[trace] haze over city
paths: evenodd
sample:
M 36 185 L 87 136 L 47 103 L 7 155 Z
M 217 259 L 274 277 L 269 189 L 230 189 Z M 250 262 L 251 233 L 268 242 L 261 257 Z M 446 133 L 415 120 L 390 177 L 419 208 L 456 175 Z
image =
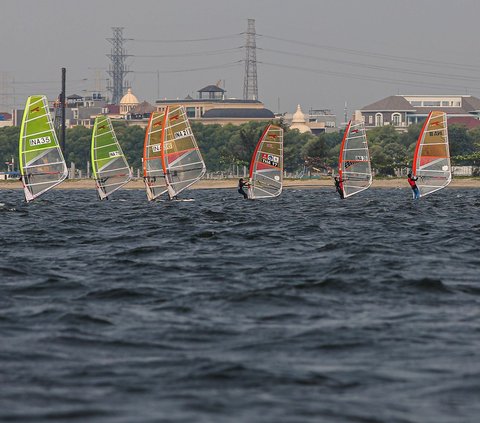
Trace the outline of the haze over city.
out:
M 111 44 L 106 39 L 112 37 L 112 27 L 123 27 L 129 72 L 126 78 L 138 98 L 152 103 L 159 98 L 182 98 L 196 93 L 203 86 L 221 81 L 229 97 L 241 98 L 243 93 L 245 38 L 248 17 L 256 20 L 259 99 L 273 112 L 293 112 L 298 103 L 306 110 L 310 108 L 331 108 L 337 115 L 337 120 L 343 120 L 344 105 L 347 101 L 349 114 L 358 108 L 392 94 L 480 94 L 480 60 L 477 54 L 477 21 L 480 10 L 480 3 L 473 0 L 462 0 L 455 2 L 426 0 L 397 2 L 381 0 L 347 0 L 335 2 L 315 1 L 280 2 L 271 0 L 232 2 L 217 0 L 185 1 L 180 4 L 149 0 L 134 3 L 124 0 L 84 1 L 80 4 L 58 0 L 4 3 L 0 17 L 1 27 L 0 108 L 21 107 L 28 95 L 36 93 L 46 94 L 52 101 L 60 91 L 60 67 L 67 67 L 67 94 L 83 94 L 98 90 L 106 92 Z

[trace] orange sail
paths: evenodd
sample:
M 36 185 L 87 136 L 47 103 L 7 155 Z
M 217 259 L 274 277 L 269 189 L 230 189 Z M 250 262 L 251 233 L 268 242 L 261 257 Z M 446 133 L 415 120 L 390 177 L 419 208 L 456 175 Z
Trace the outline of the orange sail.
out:
M 414 176 L 418 177 L 417 185 L 421 196 L 430 194 L 445 187 L 450 183 L 452 178 L 448 137 L 447 119 L 445 112 L 433 111 L 428 115 L 418 139 L 413 160 L 412 172 Z

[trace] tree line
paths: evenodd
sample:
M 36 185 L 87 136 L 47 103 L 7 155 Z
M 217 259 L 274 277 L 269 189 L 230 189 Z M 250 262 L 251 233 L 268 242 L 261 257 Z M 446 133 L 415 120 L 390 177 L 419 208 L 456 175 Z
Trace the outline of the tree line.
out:
M 237 126 L 230 124 L 224 126 L 218 125 L 207 125 L 197 122 L 192 122 L 192 127 L 209 172 L 225 171 L 235 166 L 248 166 L 256 144 L 267 124 L 253 121 Z M 343 131 L 322 134 L 318 136 L 311 134 L 302 134 L 297 130 L 289 130 L 282 120 L 273 122 L 284 127 L 284 161 L 286 172 L 296 172 L 306 168 L 315 171 L 336 169 Z M 378 127 L 368 131 L 367 135 L 371 157 L 372 166 L 379 175 L 394 175 L 395 168 L 411 167 L 415 145 L 421 129 L 421 124 L 410 125 L 406 132 L 396 132 L 393 126 Z M 458 125 L 452 125 L 448 128 L 452 163 L 456 165 L 480 165 L 480 128 L 471 129 Z M 85 171 L 90 160 L 90 146 L 92 130 L 81 126 L 67 129 L 66 138 L 66 163 L 74 162 L 77 168 Z M 145 129 L 139 126 L 129 126 L 124 122 L 113 122 L 115 132 L 130 165 L 135 169 L 141 168 L 141 162 Z M 4 163 L 9 162 L 13 156 L 18 162 L 18 149 L 19 127 L 0 127 L 0 160 Z M 6 163 L 0 169 L 6 171 Z

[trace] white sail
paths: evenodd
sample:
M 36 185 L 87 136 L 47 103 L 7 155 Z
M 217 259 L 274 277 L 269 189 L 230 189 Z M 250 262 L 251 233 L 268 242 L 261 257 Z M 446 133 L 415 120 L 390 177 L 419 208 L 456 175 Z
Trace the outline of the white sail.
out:
M 19 158 L 21 177 L 24 188 L 25 199 L 28 203 L 62 182 L 68 176 L 68 170 L 55 132 L 46 97 L 42 95 L 37 95 L 28 97 L 22 121 L 19 143 Z
M 248 195 L 250 199 L 270 198 L 278 196 L 281 194 L 283 186 L 283 130 L 281 127 L 269 124 L 264 131 L 258 142 L 252 157 L 250 168 L 250 186 Z
M 350 121 L 345 131 L 340 150 L 339 163 L 339 177 L 342 182 L 344 198 L 354 195 L 370 187 L 372 183 L 372 175 L 369 150 L 363 121 Z
M 413 161 L 412 172 L 418 179 L 416 183 L 421 196 L 428 195 L 445 187 L 450 183 L 452 178 L 449 147 L 447 122 L 446 113 L 438 111 L 432 111 L 427 118 L 418 139 Z
M 94 128 L 92 133 L 91 152 L 92 167 L 97 189 L 100 199 L 108 198 L 112 193 L 119 189 L 131 180 L 132 174 L 116 136 L 110 120 L 107 116 L 98 116 L 95 120 Z

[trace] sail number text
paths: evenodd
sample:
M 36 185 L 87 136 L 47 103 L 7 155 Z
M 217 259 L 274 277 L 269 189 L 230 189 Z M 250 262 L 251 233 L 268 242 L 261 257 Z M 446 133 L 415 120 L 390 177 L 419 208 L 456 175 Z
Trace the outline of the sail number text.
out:
M 48 136 L 44 137 L 43 137 L 32 139 L 30 141 L 30 146 L 36 146 L 40 145 L 49 144 L 51 143 L 51 138 Z

